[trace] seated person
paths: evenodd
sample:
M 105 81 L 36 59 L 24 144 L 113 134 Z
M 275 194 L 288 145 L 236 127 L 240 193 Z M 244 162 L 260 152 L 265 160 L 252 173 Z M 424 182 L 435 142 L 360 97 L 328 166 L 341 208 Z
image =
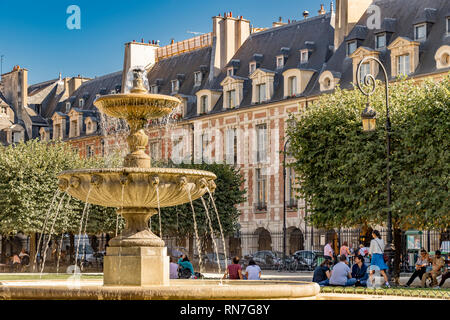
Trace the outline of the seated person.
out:
M 450 278 L 450 270 L 446 269 L 448 270 L 442 275 L 442 278 L 439 284 L 436 288 L 437 289 L 443 288 L 442 287 L 447 279 Z
M 426 272 L 422 278 L 422 287 L 426 287 L 426 279 L 431 276 L 432 280 L 432 282 L 431 287 L 435 287 L 438 285 L 436 277 L 442 274 L 442 270 L 445 266 L 445 261 L 443 257 L 441 256 L 441 252 L 438 250 L 436 250 L 435 255 L 430 259 L 428 260 L 432 263 L 432 267 L 431 271 Z
M 174 257 L 170 257 L 170 261 L 169 270 L 170 279 L 178 279 L 178 269 L 179 267 L 177 263 L 175 263 L 175 259 Z
M 257 265 L 253 259 L 251 259 L 245 271 L 245 275 L 248 281 L 249 280 L 260 280 L 261 278 L 261 270 L 259 266 Z
M 186 255 L 184 255 L 184 257 L 181 262 L 179 259 L 180 272 L 179 270 L 179 278 L 187 279 L 194 275 L 195 274 L 192 263 L 191 263 Z
M 330 267 L 332 266 L 332 262 L 330 260 L 326 259 L 318 266 L 317 266 L 314 272 L 312 281 L 318 283 L 320 287 L 321 286 L 325 286 L 329 285 L 329 281 L 331 274 Z
M 232 280 L 236 280 L 240 279 L 243 280 L 242 268 L 239 263 L 240 260 L 238 256 L 235 256 L 232 261 L 233 263 L 230 265 L 228 265 L 223 277 L 223 279 L 227 279 L 227 277 Z
M 355 256 L 355 263 L 352 268 L 352 274 L 351 272 L 352 277 L 353 278 L 349 279 L 349 283 L 354 282 L 355 285 L 360 286 L 367 286 L 367 281 L 369 277 L 368 273 L 367 272 L 368 267 L 364 264 L 364 258 L 362 255 L 359 255 Z
M 348 262 L 346 256 L 344 255 L 340 255 L 339 258 L 339 263 L 336 264 L 333 268 L 330 279 L 329 280 L 329 284 L 333 286 L 353 286 L 356 281 L 357 280 L 352 280 L 351 270 L 349 266 L 348 267 Z
M 405 285 L 405 287 L 409 287 L 415 279 L 417 276 L 421 280 L 422 280 L 424 273 L 425 275 L 427 265 L 429 264 L 429 258 L 428 254 L 426 250 L 422 249 L 418 258 L 415 264 L 415 271 Z

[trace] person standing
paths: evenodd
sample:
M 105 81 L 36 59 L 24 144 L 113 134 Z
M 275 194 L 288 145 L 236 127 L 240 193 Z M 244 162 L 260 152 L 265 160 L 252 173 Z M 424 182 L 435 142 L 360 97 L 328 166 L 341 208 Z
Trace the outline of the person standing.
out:
M 330 239 L 324 247 L 324 258 L 329 260 L 332 261 L 333 261 L 334 252 L 331 245 L 332 243 L 332 241 Z
M 333 268 L 329 282 L 330 285 L 339 286 L 351 286 L 355 284 L 356 280 L 357 279 L 350 279 L 352 278 L 350 266 L 349 268 L 348 263 L 346 256 L 344 255 L 340 255 L 339 258 L 339 263 L 336 264 Z
M 223 279 L 226 279 L 227 277 L 232 280 L 239 280 L 239 279 L 243 280 L 242 268 L 239 263 L 239 259 L 240 260 L 238 256 L 235 256 L 232 261 L 233 262 L 230 266 L 229 264 L 228 266 L 223 277 Z
M 445 260 L 441 255 L 441 254 L 440 250 L 436 250 L 435 254 L 433 258 L 429 258 L 429 260 L 432 264 L 432 269 L 424 274 L 421 280 L 422 280 L 422 287 L 426 287 L 426 279 L 431 276 L 432 280 L 432 282 L 431 287 L 435 287 L 438 285 L 437 280 L 437 276 L 441 275 L 442 273 L 442 269 L 445 265 Z
M 422 249 L 420 255 L 417 260 L 415 264 L 415 271 L 405 285 L 405 287 L 409 287 L 415 279 L 417 276 L 421 280 L 422 280 L 424 273 L 425 275 L 427 265 L 429 264 L 429 258 L 428 254 L 426 250 Z
M 351 256 L 351 253 L 349 249 L 348 244 L 345 240 L 344 242 L 340 249 L 340 253 L 341 257 L 343 254 L 347 259 L 350 254 Z
M 369 254 L 371 257 L 371 265 L 377 266 L 380 270 L 380 272 L 384 279 L 386 287 L 390 287 L 390 286 L 386 272 L 388 269 L 388 267 L 384 261 L 384 252 L 385 244 L 378 230 L 374 230 L 372 233 L 373 238 L 370 243 Z M 372 282 L 373 275 L 374 271 L 371 271 L 370 276 Z
M 261 270 L 259 266 L 257 265 L 253 259 L 251 259 L 245 271 L 245 273 L 247 280 L 261 280 Z

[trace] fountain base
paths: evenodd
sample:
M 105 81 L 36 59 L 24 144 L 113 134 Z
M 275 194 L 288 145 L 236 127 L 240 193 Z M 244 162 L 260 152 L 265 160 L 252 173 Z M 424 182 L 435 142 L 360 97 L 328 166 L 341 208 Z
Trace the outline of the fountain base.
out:
M 169 285 L 169 260 L 166 247 L 108 247 L 106 256 L 104 258 L 104 286 L 134 286 L 165 285 Z

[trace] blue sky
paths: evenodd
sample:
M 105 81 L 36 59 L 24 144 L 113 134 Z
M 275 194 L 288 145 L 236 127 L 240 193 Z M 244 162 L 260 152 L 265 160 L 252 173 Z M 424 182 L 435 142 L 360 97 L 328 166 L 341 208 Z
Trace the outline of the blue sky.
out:
M 286 21 L 290 19 L 301 20 L 304 9 L 310 11 L 311 15 L 316 15 L 322 2 L 329 11 L 330 1 L 318 0 L 234 0 L 222 1 L 190 0 L 140 1 L 134 0 L 122 1 L 84 0 L 32 1 L 2 0 L 0 10 L 0 55 L 4 55 L 3 73 L 10 71 L 14 65 L 19 65 L 29 70 L 29 84 L 56 78 L 61 71 L 63 77 L 80 75 L 88 77 L 93 77 L 121 70 L 123 62 L 123 53 L 124 43 L 134 40 L 160 40 L 162 45 L 167 45 L 172 37 L 177 41 L 192 37 L 187 31 L 207 33 L 212 31 L 212 22 L 211 17 L 220 13 L 232 11 L 234 16 L 244 16 L 256 27 L 268 27 L 281 16 Z M 69 30 L 65 24 L 69 15 L 65 12 L 70 5 L 78 5 L 81 10 L 81 30 Z

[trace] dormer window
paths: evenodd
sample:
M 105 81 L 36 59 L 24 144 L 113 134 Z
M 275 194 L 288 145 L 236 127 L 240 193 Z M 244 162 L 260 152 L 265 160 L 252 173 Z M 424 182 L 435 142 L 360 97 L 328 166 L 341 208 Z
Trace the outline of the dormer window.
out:
M 253 62 L 249 63 L 249 74 L 252 74 L 256 69 L 256 62 Z
M 376 40 L 375 47 L 377 49 L 381 49 L 386 47 L 386 33 L 384 33 L 376 35 L 375 42 Z
M 302 64 L 307 63 L 309 58 L 309 54 L 308 50 L 301 50 L 300 53 L 300 63 Z
M 370 63 L 365 63 L 361 65 L 360 72 L 360 82 L 364 83 L 365 76 L 370 74 Z
M 410 58 L 409 54 L 405 54 L 407 55 L 402 55 L 397 57 L 397 67 L 398 75 L 408 75 L 410 72 Z
M 418 41 L 422 41 L 426 40 L 427 34 L 427 25 L 425 24 L 419 24 L 421 25 L 416 25 L 414 28 L 414 39 Z
M 235 68 L 231 67 L 227 69 L 227 76 L 234 76 L 234 69 Z
M 288 94 L 289 96 L 293 96 L 297 94 L 297 78 L 296 76 L 292 76 L 288 78 Z
M 71 107 L 71 103 L 70 102 L 66 102 L 65 107 L 65 113 L 68 113 L 69 112 Z
M 257 94 L 256 96 L 257 100 L 256 101 L 257 103 L 261 103 L 265 101 L 266 101 L 266 85 L 267 84 L 264 83 L 256 85 Z
M 5 106 L 1 106 L 0 109 L 0 113 L 2 114 L 6 114 L 7 112 L 7 108 Z
M 280 69 L 284 67 L 284 56 L 277 56 L 276 59 L 276 65 L 277 69 Z
M 355 52 L 357 48 L 357 41 L 355 40 L 353 41 L 351 41 L 347 42 L 347 56 L 349 56 Z
M 204 114 L 207 113 L 208 109 L 208 97 L 207 95 L 203 95 L 202 97 L 201 95 L 200 108 L 200 114 Z
M 150 92 L 153 94 L 157 94 L 159 93 L 159 89 L 158 85 L 152 85 L 150 89 Z
M 236 106 L 236 91 L 234 90 L 230 90 L 226 92 L 227 102 L 228 107 L 231 108 L 235 108 Z
M 171 92 L 174 93 L 178 92 L 179 88 L 179 80 L 172 80 L 171 83 Z
M 82 108 L 84 107 L 84 99 L 79 99 L 79 107 Z
M 200 72 L 195 72 L 194 75 L 194 86 L 200 86 L 202 82 L 202 73 Z

